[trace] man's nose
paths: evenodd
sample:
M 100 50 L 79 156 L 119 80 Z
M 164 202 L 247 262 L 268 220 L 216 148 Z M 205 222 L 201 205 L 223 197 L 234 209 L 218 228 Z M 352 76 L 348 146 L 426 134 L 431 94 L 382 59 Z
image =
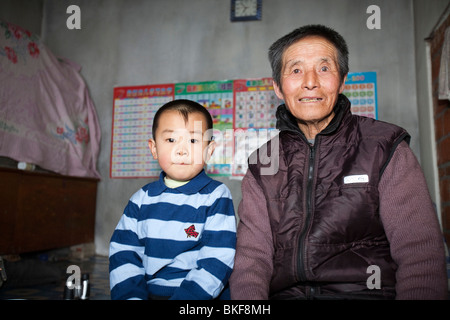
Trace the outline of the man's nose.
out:
M 318 87 L 318 76 L 315 70 L 310 70 L 306 72 L 303 79 L 303 88 L 310 90 L 314 89 Z

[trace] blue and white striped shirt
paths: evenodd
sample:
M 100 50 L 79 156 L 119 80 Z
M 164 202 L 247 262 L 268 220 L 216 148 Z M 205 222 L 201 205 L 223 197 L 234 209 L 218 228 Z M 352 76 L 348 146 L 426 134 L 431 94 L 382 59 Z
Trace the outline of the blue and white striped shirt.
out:
M 236 241 L 236 220 L 230 191 L 223 183 L 213 180 L 203 171 L 188 183 L 178 188 L 168 188 L 163 181 L 165 174 L 161 173 L 159 180 L 146 185 L 132 196 L 111 238 L 109 258 L 110 262 L 110 283 L 112 299 L 146 299 L 150 296 L 169 297 L 173 299 L 212 299 L 218 297 L 227 283 L 233 267 Z

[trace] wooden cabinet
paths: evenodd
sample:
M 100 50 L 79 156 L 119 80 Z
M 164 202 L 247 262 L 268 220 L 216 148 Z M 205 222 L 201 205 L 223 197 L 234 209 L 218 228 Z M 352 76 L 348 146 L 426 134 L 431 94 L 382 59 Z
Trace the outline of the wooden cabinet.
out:
M 8 254 L 29 252 L 61 248 L 94 241 L 97 179 L 89 178 L 70 177 L 56 174 L 25 171 L 7 168 L 0 168 L 0 254 Z

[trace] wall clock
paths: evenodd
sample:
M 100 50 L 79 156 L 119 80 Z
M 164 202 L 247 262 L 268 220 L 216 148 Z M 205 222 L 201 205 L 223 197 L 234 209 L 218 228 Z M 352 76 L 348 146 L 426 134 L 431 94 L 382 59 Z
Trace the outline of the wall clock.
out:
M 261 20 L 262 14 L 262 0 L 231 0 L 231 8 L 230 21 L 246 21 Z

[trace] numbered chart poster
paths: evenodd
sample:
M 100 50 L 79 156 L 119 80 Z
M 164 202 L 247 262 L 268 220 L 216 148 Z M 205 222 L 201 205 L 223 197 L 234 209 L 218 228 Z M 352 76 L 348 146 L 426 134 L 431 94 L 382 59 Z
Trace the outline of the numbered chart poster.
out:
M 243 79 L 234 81 L 235 107 L 234 127 L 237 128 L 253 129 L 264 128 L 274 128 L 276 123 L 276 112 L 277 108 L 282 102 L 276 95 L 273 89 L 272 78 L 263 78 L 259 79 Z
M 174 96 L 174 84 L 163 84 L 159 85 L 153 85 L 118 87 L 114 88 L 113 111 L 110 168 L 110 178 L 124 178 L 159 177 L 161 170 L 157 161 L 154 160 L 148 147 L 148 141 L 152 136 L 152 125 L 154 116 L 157 110 L 166 102 L 173 100 Z
M 348 97 L 351 103 L 351 110 L 353 114 L 378 119 L 377 96 L 377 89 L 376 72 L 360 72 L 358 73 L 349 73 L 345 85 L 344 94 Z
M 227 176 L 231 175 L 231 166 L 233 154 L 233 80 L 225 80 L 223 81 L 209 81 L 201 82 L 179 83 L 175 84 L 175 99 L 187 99 L 195 101 L 203 105 L 210 113 L 213 119 L 214 134 L 214 139 L 216 143 L 216 147 L 212 157 L 208 162 L 207 169 L 207 174 L 214 175 Z
M 233 161 L 232 172 L 233 176 L 240 176 L 244 175 L 247 169 L 247 160 L 249 155 L 263 144 L 276 135 L 278 131 L 274 129 L 276 124 L 276 113 L 277 107 L 283 102 L 276 95 L 273 89 L 272 78 L 262 78 L 258 79 L 242 79 L 234 81 L 235 107 L 234 123 L 235 131 L 235 149 Z

